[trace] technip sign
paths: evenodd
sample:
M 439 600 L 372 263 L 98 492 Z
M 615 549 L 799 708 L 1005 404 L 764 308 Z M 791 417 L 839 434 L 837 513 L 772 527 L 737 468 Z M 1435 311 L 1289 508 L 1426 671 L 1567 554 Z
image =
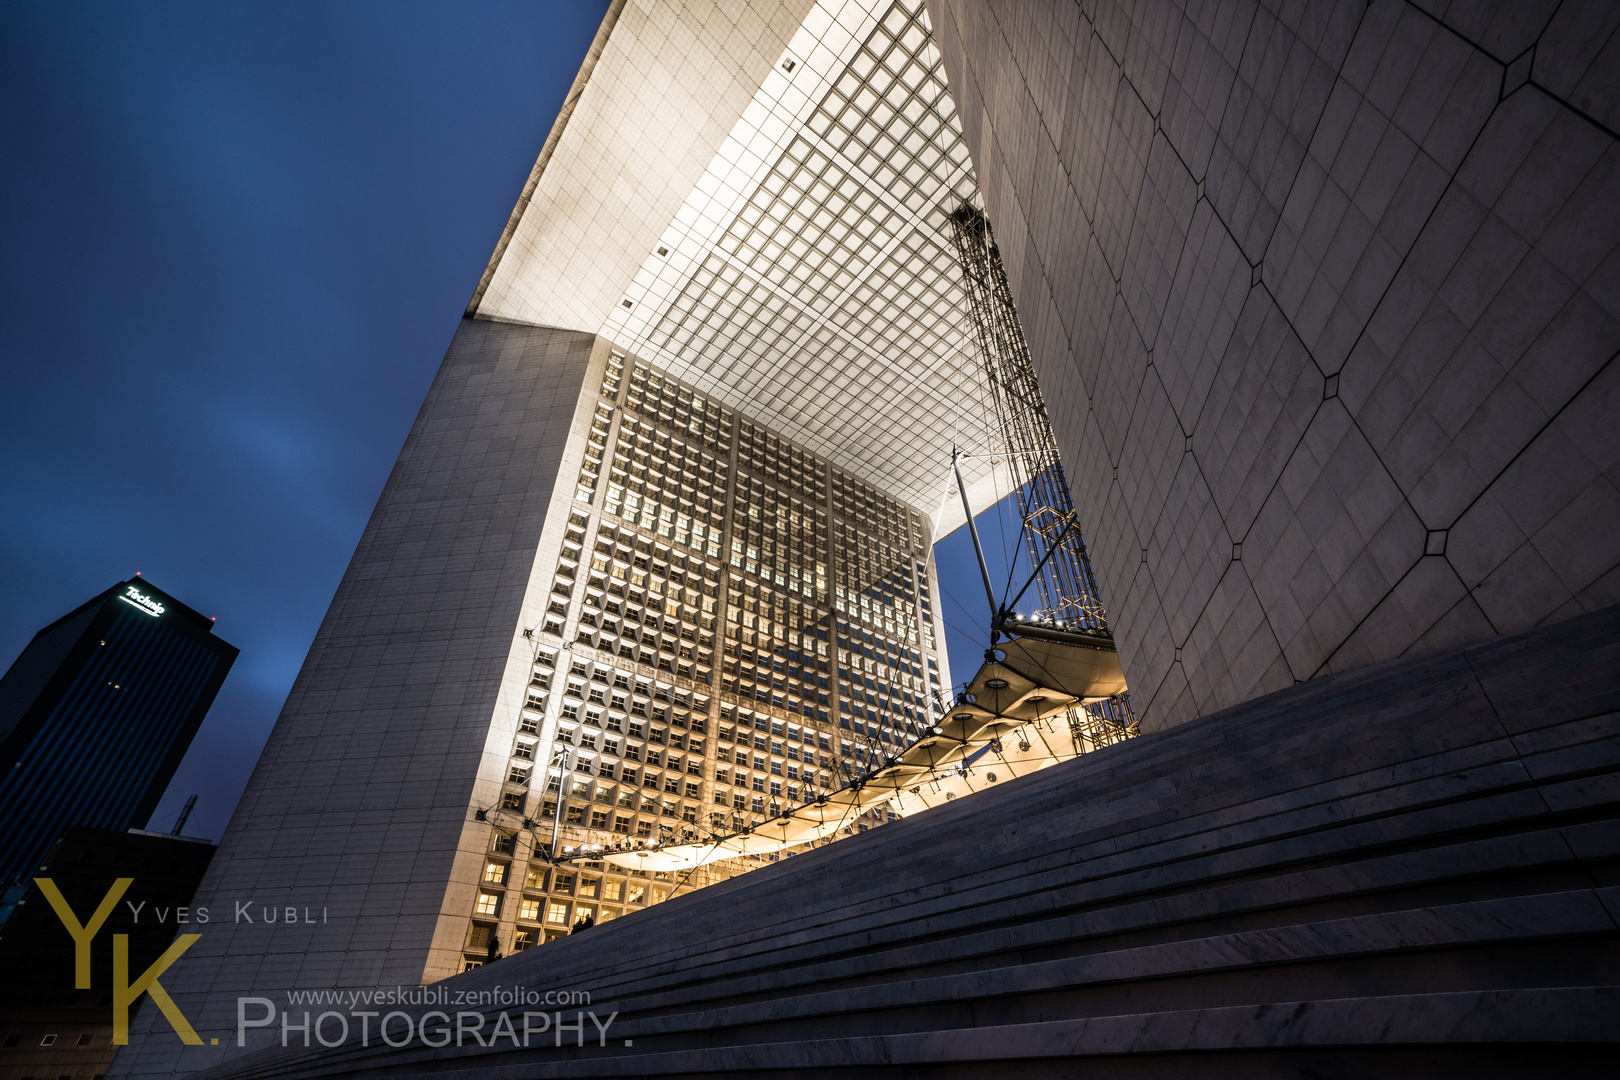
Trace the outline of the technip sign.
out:
M 166 610 L 165 606 L 149 595 L 143 592 L 136 586 L 131 585 L 126 587 L 126 592 L 117 598 L 153 617 L 161 616 Z

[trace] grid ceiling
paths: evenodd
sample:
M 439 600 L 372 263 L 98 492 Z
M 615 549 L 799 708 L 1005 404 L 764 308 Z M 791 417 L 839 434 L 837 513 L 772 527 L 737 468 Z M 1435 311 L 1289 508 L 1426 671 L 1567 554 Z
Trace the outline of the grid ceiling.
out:
M 722 149 L 652 250 L 619 304 L 593 330 L 926 512 L 946 529 L 962 521 L 956 499 L 941 509 L 953 445 L 978 454 L 993 448 L 985 394 L 945 215 L 963 200 L 978 202 L 977 182 L 921 0 L 823 0 L 812 8 Z M 970 490 L 980 508 L 1007 489 L 1003 470 L 981 461 L 968 464 Z

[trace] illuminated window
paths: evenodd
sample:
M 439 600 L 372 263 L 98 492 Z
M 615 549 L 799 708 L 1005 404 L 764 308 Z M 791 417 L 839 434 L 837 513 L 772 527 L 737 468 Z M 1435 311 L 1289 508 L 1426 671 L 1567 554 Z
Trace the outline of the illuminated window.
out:
M 546 921 L 556 924 L 564 924 L 567 920 L 567 904 L 560 902 L 551 902 L 546 905 Z
M 480 892 L 475 907 L 475 914 L 489 916 L 499 916 L 502 897 L 500 893 Z
M 539 920 L 540 900 L 536 899 L 523 899 L 520 904 L 518 918 L 528 920 Z
M 501 885 L 506 884 L 507 864 L 493 861 L 488 861 L 483 876 L 483 882 Z

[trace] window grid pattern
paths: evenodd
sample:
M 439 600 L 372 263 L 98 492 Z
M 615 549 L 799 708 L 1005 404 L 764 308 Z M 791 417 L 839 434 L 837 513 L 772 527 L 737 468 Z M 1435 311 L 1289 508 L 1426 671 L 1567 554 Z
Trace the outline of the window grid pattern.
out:
M 701 441 L 710 451 L 723 457 L 729 455 L 733 414 L 729 409 L 639 362 L 633 370 L 626 406 L 652 421 L 671 428 L 680 435 Z
M 599 404 L 596 408 L 576 490 L 576 499 L 587 504 L 592 502 L 599 482 L 604 453 L 613 417 L 613 409 L 609 406 Z
M 596 510 L 576 505 L 569 515 L 504 786 L 495 811 L 495 837 L 472 916 L 468 953 L 480 952 L 505 917 L 512 942 L 552 940 L 584 911 L 601 921 L 670 896 L 674 875 L 628 873 L 601 862 L 563 871 L 514 849 L 516 835 L 545 834 L 556 819 L 568 837 L 673 841 L 690 830 L 734 831 L 842 785 L 888 741 L 898 746 L 915 726 L 899 669 L 885 669 L 859 701 L 834 702 L 835 657 L 844 670 L 861 661 L 834 645 L 834 627 L 852 627 L 834 612 L 829 566 L 843 537 L 863 546 L 860 567 L 891 551 L 874 533 L 835 524 L 828 512 L 829 464 L 761 426 L 721 411 L 680 384 L 630 358 L 622 361 L 629 382 L 622 416 L 601 403 L 586 439 L 612 463 L 605 496 Z M 868 528 L 895 531 L 911 509 L 866 489 L 860 506 Z M 551 749 L 568 753 L 566 771 L 541 758 L 548 703 L 556 709 Z M 689 887 L 720 880 L 749 866 L 722 864 L 695 872 Z M 717 557 L 728 508 L 740 566 Z M 716 450 L 734 434 L 741 469 Z M 715 676 L 716 636 L 722 653 Z
M 565 822 L 597 829 L 650 835 L 654 824 L 650 816 L 692 821 L 698 806 L 660 796 L 665 793 L 701 801 L 711 696 L 598 657 L 594 662 L 576 661 L 568 675 L 564 709 L 556 730 L 556 748 L 567 751 L 575 781 L 563 808 Z M 553 768 L 539 815 L 549 820 L 555 816 L 561 774 Z M 539 887 L 535 870 L 531 869 L 527 887 Z M 536 665 L 549 671 L 549 660 Z
M 834 513 L 848 522 L 896 547 L 920 551 L 927 546 L 929 538 L 927 521 L 922 515 L 859 479 L 840 470 L 834 472 L 832 489 Z
M 712 663 L 720 569 L 694 553 L 688 554 L 657 543 L 626 526 L 604 525 L 598 534 L 591 560 L 576 641 L 601 651 L 706 684 L 712 680 Z
M 733 516 L 734 527 L 730 565 L 734 571 L 745 573 L 824 603 L 827 597 L 827 566 L 825 555 L 828 533 L 828 516 L 819 508 L 745 475 L 737 479 Z
M 716 784 L 729 782 L 732 813 L 727 821 L 722 814 L 721 823 L 729 829 L 742 828 L 746 813 L 772 813 L 771 804 L 808 802 L 840 786 L 843 772 L 837 752 L 838 739 L 829 727 L 811 725 L 745 705 L 729 704 L 722 707 L 717 745 Z M 719 791 L 715 801 L 718 806 L 725 806 L 724 791 Z
M 796 715 L 827 721 L 830 623 L 826 609 L 750 581 L 733 579 L 727 602 L 724 656 L 722 664 L 722 690 L 743 701 L 767 704 Z
M 608 360 L 600 390 L 600 396 L 611 401 L 616 400 L 623 382 L 626 355 L 616 350 L 612 350 Z
M 703 450 L 696 440 L 689 443 L 646 421 L 625 417 L 613 455 L 605 511 L 671 542 L 688 545 L 715 558 L 720 557 L 725 511 L 728 461 Z
M 944 708 L 934 692 L 935 688 L 924 676 L 925 653 L 882 632 L 841 619 L 837 621 L 836 652 L 838 663 L 840 728 L 852 733 L 855 741 L 844 749 L 854 768 L 900 749 L 908 733 L 915 733 L 931 722 Z
M 917 641 L 918 619 L 918 599 L 910 556 L 858 531 L 841 521 L 836 527 L 838 566 L 834 605 L 840 614 L 862 622 L 895 638 L 913 643 Z
M 744 419 L 738 426 L 738 465 L 775 483 L 787 487 L 797 496 L 818 505 L 825 503 L 827 489 L 825 460 Z

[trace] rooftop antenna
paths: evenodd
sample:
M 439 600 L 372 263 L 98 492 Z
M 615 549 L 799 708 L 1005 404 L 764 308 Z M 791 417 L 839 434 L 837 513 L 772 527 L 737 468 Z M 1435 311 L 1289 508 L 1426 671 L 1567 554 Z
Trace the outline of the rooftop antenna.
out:
M 198 794 L 191 794 L 175 822 L 170 835 L 177 836 L 181 835 L 183 829 L 198 800 Z

